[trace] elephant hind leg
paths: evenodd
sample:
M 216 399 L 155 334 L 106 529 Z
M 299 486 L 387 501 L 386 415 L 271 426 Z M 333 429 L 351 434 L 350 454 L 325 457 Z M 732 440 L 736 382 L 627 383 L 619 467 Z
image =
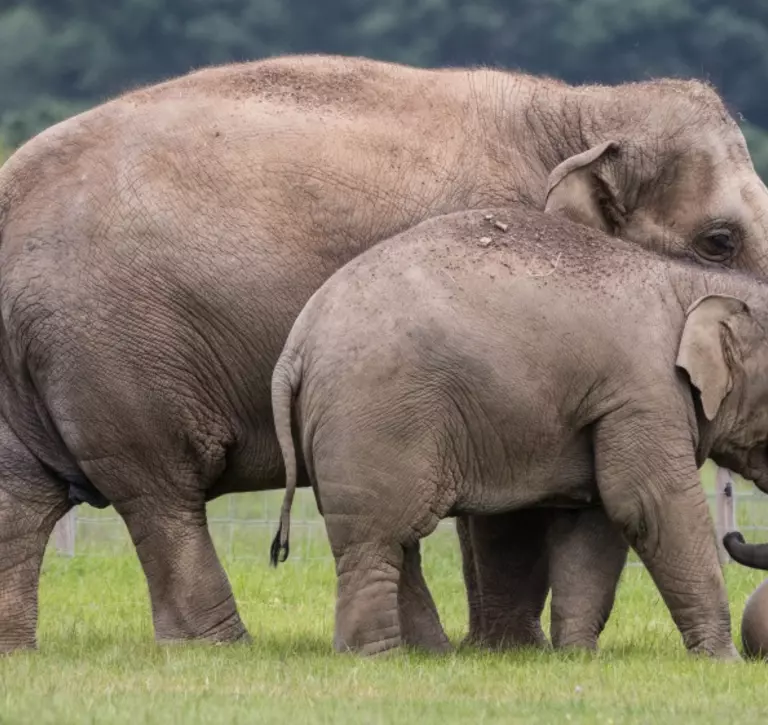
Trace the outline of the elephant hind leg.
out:
M 398 606 L 398 593 L 403 562 L 403 548 L 398 544 L 367 543 L 347 547 L 337 559 L 337 573 L 338 581 L 334 646 L 337 652 L 351 651 L 366 655 L 379 654 L 400 647 L 403 643 Z
M 404 437 L 397 427 L 387 424 L 394 437 L 383 436 L 374 408 L 356 426 L 349 416 L 328 415 L 324 420 L 321 437 L 316 436 L 313 442 L 314 475 L 322 505 L 324 520 L 337 568 L 336 650 L 373 654 L 397 648 L 406 643 L 444 652 L 448 643 L 421 571 L 418 542 L 433 532 L 454 502 L 443 481 L 443 469 L 435 462 L 440 460 L 428 427 L 409 430 L 407 447 L 402 444 Z M 382 411 L 389 414 L 389 402 Z
M 136 548 L 149 586 L 156 641 L 167 644 L 188 640 L 198 640 L 219 643 L 248 641 L 249 637 L 239 615 L 228 579 L 215 551 L 206 522 L 203 499 L 196 510 L 179 511 L 178 501 L 164 502 L 147 497 L 133 501 L 130 507 L 116 506 L 123 517 Z
M 550 564 L 550 578 L 552 589 L 551 612 L 551 634 L 553 646 L 559 648 L 597 649 L 598 640 L 613 607 L 617 587 L 627 559 L 628 547 L 617 527 L 610 521 L 602 508 L 576 510 L 560 510 L 555 512 L 549 534 Z
M 548 566 L 546 539 L 550 513 L 549 509 L 534 509 L 493 515 L 463 517 L 459 530 L 459 537 L 462 548 L 470 618 L 470 631 L 465 643 L 495 649 L 522 647 L 547 647 L 548 643 L 540 622 L 549 589 Z
M 424 578 L 421 566 L 420 545 L 418 541 L 414 544 L 405 548 L 403 566 L 398 593 L 398 604 L 403 644 L 435 653 L 442 653 L 450 651 L 452 647 L 442 627 L 436 606 Z
M 70 507 L 66 487 L 49 476 L 26 451 L 27 465 L 20 465 L 21 461 L 15 460 L 11 466 L 0 466 L 0 654 L 22 649 L 33 649 L 37 647 L 36 635 L 38 612 L 38 590 L 41 565 L 48 540 L 55 524 Z M 10 453 L 7 446 L 3 451 L 4 457 Z
M 468 632 L 461 644 L 472 646 L 482 643 L 482 605 L 475 553 L 472 541 L 471 526 L 472 516 L 458 516 L 455 520 L 456 531 L 459 540 L 462 563 L 462 572 L 464 580 L 467 599 L 468 619 Z
M 103 456 L 81 464 L 91 480 L 106 493 L 125 522 L 141 563 L 148 584 L 156 642 L 169 643 L 192 640 L 221 643 L 249 640 L 248 635 L 238 613 L 229 581 L 217 555 L 208 529 L 205 508 L 205 482 L 184 457 L 167 456 L 164 467 L 151 467 L 143 460 L 129 454 L 122 456 Z

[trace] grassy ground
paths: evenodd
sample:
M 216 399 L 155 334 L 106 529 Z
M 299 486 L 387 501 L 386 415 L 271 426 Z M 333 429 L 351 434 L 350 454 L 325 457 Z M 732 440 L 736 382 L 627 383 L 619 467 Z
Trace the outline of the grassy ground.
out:
M 669 616 L 643 569 L 630 566 L 621 587 L 616 609 L 604 635 L 602 652 L 596 656 L 525 652 L 497 655 L 468 650 L 438 659 L 409 653 L 375 662 L 331 653 L 334 582 L 331 561 L 325 558 L 291 560 L 275 572 L 262 561 L 226 561 L 241 611 L 255 641 L 251 646 L 157 648 L 152 642 L 145 582 L 133 555 L 47 557 L 41 592 L 40 652 L 0 658 L 0 723 L 231 723 L 497 723 L 682 723 L 765 722 L 768 717 L 767 664 L 718 664 L 686 656 Z M 439 533 L 425 543 L 427 575 L 449 634 L 457 641 L 463 635 L 466 615 L 455 537 Z M 745 599 L 762 578 L 761 573 L 730 566 L 727 575 L 735 622 L 739 621 Z

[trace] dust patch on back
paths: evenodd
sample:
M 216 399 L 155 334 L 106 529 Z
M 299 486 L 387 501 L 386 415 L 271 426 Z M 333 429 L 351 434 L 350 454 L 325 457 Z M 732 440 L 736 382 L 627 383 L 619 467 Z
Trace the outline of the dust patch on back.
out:
M 464 276 L 482 274 L 492 283 L 499 278 L 527 278 L 546 285 L 566 276 L 570 287 L 594 289 L 613 289 L 625 283 L 643 286 L 646 281 L 650 284 L 669 266 L 670 260 L 631 243 L 602 233 L 558 216 L 522 207 L 509 207 L 455 213 L 431 219 L 401 235 L 402 244 L 395 238 L 390 243 L 378 245 L 378 254 L 392 257 L 392 263 L 407 268 L 409 254 L 416 260 L 427 253 L 444 275 L 460 285 Z
M 417 75 L 430 72 L 398 65 L 363 59 L 332 56 L 289 56 L 248 63 L 207 68 L 170 81 L 131 92 L 121 98 L 135 104 L 143 104 L 184 95 L 233 100 L 259 99 L 287 103 L 307 109 L 335 106 L 354 107 L 369 102 L 373 105 L 381 105 L 383 96 L 394 95 L 399 87 L 401 93 L 407 89 Z M 410 76 L 403 87 L 404 76 Z

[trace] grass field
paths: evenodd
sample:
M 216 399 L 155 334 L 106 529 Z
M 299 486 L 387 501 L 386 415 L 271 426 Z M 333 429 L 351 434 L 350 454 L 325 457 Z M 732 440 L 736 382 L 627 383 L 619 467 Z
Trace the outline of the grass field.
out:
M 145 582 L 134 556 L 120 553 L 110 557 L 80 556 L 68 560 L 51 554 L 46 560 L 41 590 L 40 651 L 0 658 L 0 723 L 186 723 L 441 723 L 684 723 L 765 722 L 768 716 L 768 664 L 721 664 L 687 657 L 667 612 L 642 567 L 627 568 L 615 611 L 604 635 L 601 654 L 595 656 L 529 652 L 497 654 L 466 650 L 440 658 L 410 653 L 376 661 L 331 653 L 334 580 L 329 558 L 291 560 L 275 571 L 261 560 L 233 560 L 225 562 L 244 618 L 255 640 L 248 646 L 159 648 L 153 644 Z M 424 542 L 427 575 L 450 636 L 458 642 L 464 632 L 466 613 L 455 538 L 446 532 Z M 738 624 L 746 597 L 762 579 L 762 574 L 732 565 L 726 569 L 734 620 Z

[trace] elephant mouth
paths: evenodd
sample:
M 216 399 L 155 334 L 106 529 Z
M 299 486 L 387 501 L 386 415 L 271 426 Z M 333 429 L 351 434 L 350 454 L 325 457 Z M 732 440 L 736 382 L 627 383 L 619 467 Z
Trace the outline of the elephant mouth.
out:
M 717 455 L 711 455 L 712 460 L 719 466 L 731 470 L 752 483 L 761 491 L 768 494 L 768 445 L 762 444 L 748 449 L 743 449 L 737 452 L 728 452 Z
M 763 476 L 753 481 L 757 488 L 764 493 L 768 493 L 768 477 Z
M 758 489 L 765 493 L 768 493 L 768 444 L 764 444 L 753 447 L 750 451 L 747 458 L 748 462 L 747 470 L 742 474 L 746 479 L 751 480 Z

